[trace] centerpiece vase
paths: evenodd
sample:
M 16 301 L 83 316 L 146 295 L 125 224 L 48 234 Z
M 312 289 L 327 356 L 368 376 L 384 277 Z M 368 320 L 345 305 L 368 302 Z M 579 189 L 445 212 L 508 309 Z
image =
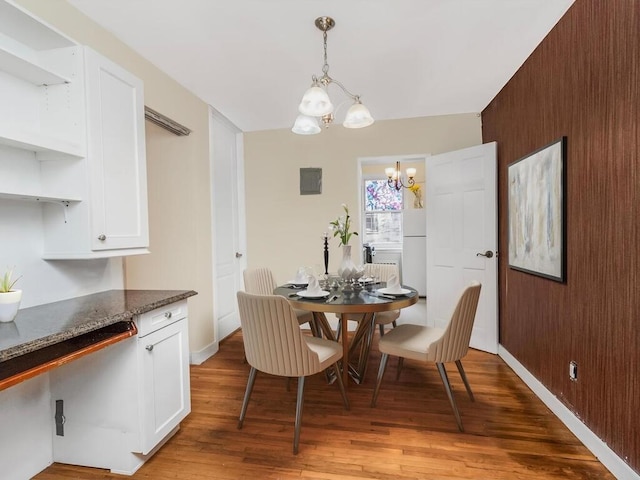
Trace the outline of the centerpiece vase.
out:
M 354 274 L 358 271 L 356 266 L 351 257 L 351 245 L 343 245 L 342 250 L 343 254 L 341 264 L 338 270 L 338 273 L 342 279 L 346 282 L 350 282 L 353 278 Z

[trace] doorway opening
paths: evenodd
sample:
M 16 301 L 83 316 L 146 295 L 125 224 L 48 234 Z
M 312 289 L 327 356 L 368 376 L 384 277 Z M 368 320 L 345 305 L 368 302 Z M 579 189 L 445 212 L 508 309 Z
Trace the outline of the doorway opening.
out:
M 361 239 L 365 253 L 364 258 L 376 263 L 396 263 L 400 271 L 401 282 L 410 285 L 418 290 L 421 296 L 426 295 L 426 212 L 424 208 L 425 186 L 425 171 L 426 155 L 371 157 L 359 158 L 359 203 L 361 223 Z M 414 189 L 404 188 L 397 189 L 388 185 L 385 168 L 395 166 L 399 160 L 402 169 L 411 168 L 416 169 Z

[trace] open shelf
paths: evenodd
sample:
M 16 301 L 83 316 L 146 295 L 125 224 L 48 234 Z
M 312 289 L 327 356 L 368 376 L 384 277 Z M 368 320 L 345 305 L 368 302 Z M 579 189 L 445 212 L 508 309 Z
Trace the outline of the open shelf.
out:
M 0 70 L 8 73 L 11 75 L 38 86 L 45 85 L 53 85 L 66 83 L 70 83 L 71 80 L 55 73 L 49 69 L 45 68 L 30 60 L 19 55 L 15 54 L 0 46 Z
M 47 156 L 56 155 L 61 155 L 70 159 L 79 159 L 85 156 L 84 150 L 80 144 L 43 136 L 37 134 L 14 130 L 8 127 L 0 127 L 0 144 L 24 150 L 46 153 L 48 155 L 41 155 L 38 159 L 47 160 Z
M 70 198 L 58 196 L 50 196 L 31 194 L 16 193 L 4 192 L 0 192 L 0 199 L 18 200 L 25 201 L 48 203 L 76 203 L 82 200 L 78 198 Z

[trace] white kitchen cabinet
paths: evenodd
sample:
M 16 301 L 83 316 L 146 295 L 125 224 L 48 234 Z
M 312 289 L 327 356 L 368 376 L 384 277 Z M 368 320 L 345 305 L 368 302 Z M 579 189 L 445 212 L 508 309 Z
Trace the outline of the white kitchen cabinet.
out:
M 139 330 L 138 339 L 138 362 L 143 370 L 142 385 L 144 404 L 142 411 L 142 453 L 147 454 L 174 429 L 177 424 L 190 412 L 190 391 L 188 341 L 188 334 L 186 326 L 186 300 L 142 315 L 136 322 Z
M 183 300 L 143 314 L 134 320 L 138 328 L 138 336 L 123 341 L 51 371 L 50 378 L 53 409 L 57 400 L 63 400 L 64 419 L 64 436 L 54 435 L 53 446 L 53 460 L 57 462 L 109 469 L 115 473 L 131 475 L 167 440 L 178 430 L 180 423 L 190 411 L 190 393 L 187 312 L 187 301 Z
M 148 228 L 143 85 L 142 81 L 111 61 L 85 47 L 85 64 L 88 120 L 88 152 L 91 193 L 91 214 L 92 250 L 106 250 L 128 248 L 147 248 L 149 243 Z
M 140 80 L 116 64 L 88 48 L 83 47 L 14 4 L 0 0 L 0 142 L 0 201 L 17 200 L 37 202 L 43 205 L 43 259 L 84 259 L 149 253 L 143 87 Z
M 60 213 L 50 206 L 44 208 L 51 214 L 45 217 L 45 238 L 44 259 L 89 258 L 147 253 L 149 243 L 144 122 L 143 82 L 116 64 L 91 49 L 83 47 L 87 117 L 87 153 L 86 166 L 89 182 L 82 194 L 89 200 L 83 204 L 71 205 L 68 210 L 66 222 L 60 220 Z

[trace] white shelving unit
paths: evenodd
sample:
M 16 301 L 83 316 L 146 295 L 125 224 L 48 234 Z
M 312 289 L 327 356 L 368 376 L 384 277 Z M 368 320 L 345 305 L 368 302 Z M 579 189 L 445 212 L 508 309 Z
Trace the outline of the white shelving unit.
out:
M 102 55 L 78 44 L 8 0 L 0 0 L 0 147 L 0 201 L 16 200 L 42 203 L 43 258 L 50 260 L 86 259 L 149 253 L 143 84 L 139 79 Z
M 0 0 L 0 103 L 4 106 L 0 112 L 0 199 L 69 204 L 82 201 L 81 190 L 73 186 L 68 177 L 74 177 L 73 171 L 81 169 L 81 160 L 86 157 L 86 130 L 85 125 L 83 76 L 80 46 L 51 27 L 37 20 L 12 3 Z

